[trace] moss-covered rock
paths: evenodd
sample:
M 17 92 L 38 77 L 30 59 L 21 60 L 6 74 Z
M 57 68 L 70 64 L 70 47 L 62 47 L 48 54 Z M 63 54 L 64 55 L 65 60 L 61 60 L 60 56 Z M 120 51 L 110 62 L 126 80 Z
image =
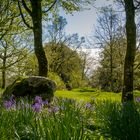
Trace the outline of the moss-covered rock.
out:
M 31 97 L 40 96 L 44 99 L 46 99 L 46 98 L 50 101 L 52 98 L 56 89 L 56 85 L 55 82 L 45 77 L 35 76 L 32 76 L 28 77 L 20 77 L 15 80 L 11 85 L 9 85 L 3 93 L 3 96 L 4 98 L 13 95 L 16 97 L 14 98 L 20 97 L 24 97 L 26 96 Z

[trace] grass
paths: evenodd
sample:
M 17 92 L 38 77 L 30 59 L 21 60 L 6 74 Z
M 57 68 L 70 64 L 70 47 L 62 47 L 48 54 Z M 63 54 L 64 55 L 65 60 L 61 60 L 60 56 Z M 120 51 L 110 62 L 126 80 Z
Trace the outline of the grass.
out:
M 49 106 L 42 106 L 40 112 L 36 111 L 30 106 L 26 107 L 27 104 L 27 100 L 21 100 L 21 106 L 14 106 L 7 109 L 3 106 L 2 101 L 0 103 L 0 136 L 1 140 L 35 140 L 33 139 L 40 140 L 82 140 L 140 140 L 140 103 L 132 104 L 128 104 L 130 103 L 124 105 L 119 102 L 112 101 L 106 100 L 100 100 L 96 102 L 88 103 L 80 103 L 72 99 L 56 98 Z M 57 110 L 52 110 L 57 107 Z
M 75 101 L 70 99 L 55 98 L 55 99 L 51 105 L 47 106 L 42 106 L 40 111 L 36 112 L 31 106 L 26 107 L 27 103 L 27 99 L 24 103 L 22 99 L 21 102 L 20 107 L 19 105 L 14 103 L 14 106 L 11 106 L 11 108 L 5 108 L 1 100 L 0 104 L 0 136 L 1 140 L 25 140 L 23 139 L 30 140 L 62 140 L 81 140 L 92 139 L 97 136 L 92 134 L 92 132 L 88 130 L 87 126 L 89 121 L 89 117 L 91 113 L 90 110 L 89 112 L 90 107 L 86 108 L 84 103 L 82 106 Z M 57 107 L 58 109 L 52 110 Z
M 89 101 L 94 98 L 98 100 L 104 100 L 106 99 L 116 101 L 121 101 L 121 93 L 104 92 L 99 91 L 99 90 L 88 88 L 81 88 L 79 89 L 74 89 L 70 91 L 62 90 L 64 91 L 60 90 L 62 91 L 56 91 L 55 96 L 59 97 L 68 98 L 74 99 L 78 100 Z
M 94 98 L 97 100 L 107 100 L 116 101 L 120 102 L 121 100 L 121 93 L 105 92 L 95 89 L 89 88 L 81 88 L 77 89 L 74 89 L 70 91 L 64 90 L 59 90 L 55 92 L 55 96 L 58 97 L 73 99 L 75 99 L 79 101 L 81 100 L 85 101 L 89 101 Z M 134 91 L 134 97 L 140 97 L 140 91 L 136 91 L 138 90 Z
M 139 140 L 140 138 L 140 102 L 136 102 L 135 104 L 130 102 L 128 102 L 124 104 L 122 104 L 118 102 L 109 101 L 105 100 L 107 101 L 101 101 L 96 104 L 96 111 L 95 109 L 96 115 L 96 125 L 100 126 L 100 132 L 104 137 L 104 138 L 112 140 Z
M 123 140 L 130 140 L 134 139 L 135 140 L 140 139 L 140 102 L 136 102 L 135 104 L 124 104 L 120 103 L 121 93 L 117 94 L 109 92 L 100 92 L 99 90 L 87 88 L 82 88 L 80 89 L 74 89 L 71 91 L 56 91 L 54 101 L 50 104 L 44 105 L 40 104 L 40 98 L 36 98 L 38 99 L 37 105 L 42 108 L 38 108 L 37 106 L 32 107 L 35 101 L 21 100 L 19 106 L 17 102 L 13 102 L 13 106 L 9 108 L 5 107 L 2 100 L 0 100 L 0 139 L 3 140 L 25 140 L 23 139 L 30 140 L 66 140 Z M 134 93 L 137 98 L 140 94 L 140 91 L 135 91 Z M 96 102 L 92 101 L 95 97 L 97 100 Z M 76 102 L 82 100 L 85 102 Z

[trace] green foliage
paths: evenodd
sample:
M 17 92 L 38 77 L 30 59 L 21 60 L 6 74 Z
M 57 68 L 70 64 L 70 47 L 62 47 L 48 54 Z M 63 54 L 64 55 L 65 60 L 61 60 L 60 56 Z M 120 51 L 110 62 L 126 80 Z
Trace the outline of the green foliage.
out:
M 64 83 L 60 77 L 55 73 L 51 72 L 48 73 L 48 78 L 54 81 L 55 81 L 56 85 L 57 85 L 57 89 L 60 89 L 58 90 L 62 89 L 61 90 L 64 89 L 66 88 Z
M 96 105 L 96 120 L 98 125 L 100 125 L 100 132 L 107 140 L 107 138 L 111 138 L 113 140 L 130 140 L 134 139 L 136 140 L 140 139 L 140 123 L 139 125 L 140 117 L 140 112 L 139 107 L 140 109 L 140 104 L 138 103 L 135 104 L 131 103 L 126 103 L 122 104 L 117 102 L 107 101 L 101 101 L 103 102 L 98 102 Z
M 52 42 L 52 43 L 47 44 L 45 48 L 45 51 L 48 58 L 49 66 L 50 71 L 51 71 L 55 73 L 60 76 L 62 80 L 65 84 L 67 83 L 71 85 L 73 86 L 71 87 L 79 87 L 82 82 L 82 71 L 81 69 L 82 65 L 82 61 L 80 57 L 76 51 L 74 51 L 68 47 L 64 44 L 62 43 L 58 43 L 56 44 Z
M 134 69 L 134 89 L 140 90 L 140 69 L 139 71 L 140 67 L 140 51 L 138 50 L 137 50 L 135 58 Z
M 84 6 L 87 7 L 85 6 L 90 6 L 88 5 L 92 3 L 96 0 L 70 0 L 68 1 L 64 0 L 60 0 L 61 6 L 66 12 L 67 13 L 73 13 L 71 12 L 82 10 Z
M 124 59 L 126 48 L 126 42 L 125 35 L 123 31 L 123 28 L 120 22 L 121 20 L 118 14 L 114 12 L 113 8 L 111 7 L 103 7 L 97 20 L 98 22 L 98 26 L 96 30 L 96 34 L 95 35 L 97 44 L 102 48 L 102 50 L 100 54 L 100 65 L 97 69 L 95 75 L 93 75 L 93 79 L 95 77 L 94 83 L 95 82 L 96 84 L 94 85 L 98 85 L 101 89 L 105 91 L 120 92 L 122 88 L 122 83 L 123 69 Z
M 120 92 L 122 90 L 123 76 L 123 72 L 124 60 L 126 48 L 126 40 L 121 38 L 117 40 L 116 39 L 117 45 L 116 43 L 113 49 L 113 74 L 112 78 L 113 84 L 113 92 Z M 108 54 L 109 50 L 109 48 L 107 45 L 104 50 L 101 53 L 101 57 L 100 66 L 95 70 L 91 80 L 93 84 L 94 87 L 97 87 L 104 91 L 111 91 L 110 82 L 111 84 L 110 75 L 110 65 L 109 61 L 110 57 Z M 137 50 L 136 55 L 134 69 L 134 89 L 140 90 L 140 74 L 139 67 L 140 61 L 139 63 L 140 58 L 140 54 L 139 50 Z

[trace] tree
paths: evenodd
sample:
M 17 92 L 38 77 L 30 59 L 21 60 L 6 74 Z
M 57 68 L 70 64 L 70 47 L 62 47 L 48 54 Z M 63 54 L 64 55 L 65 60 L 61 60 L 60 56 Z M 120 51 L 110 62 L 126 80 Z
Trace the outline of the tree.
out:
M 52 72 L 56 73 L 61 77 L 62 81 L 66 84 L 70 84 L 73 86 L 71 87 L 76 87 L 80 86 L 80 81 L 81 83 L 83 73 L 82 70 L 82 61 L 78 53 L 75 51 L 71 49 L 67 46 L 66 45 L 61 43 L 62 44 L 48 43 L 45 48 L 47 56 L 48 56 L 49 67 L 49 71 Z
M 6 82 L 6 73 L 11 71 L 11 69 L 15 69 L 15 71 L 17 71 L 17 67 L 15 67 L 15 65 L 27 57 L 28 51 L 29 53 L 29 47 L 27 50 L 26 45 L 26 44 L 24 39 L 19 39 L 19 37 L 20 36 L 16 35 L 7 34 L 0 42 L 0 63 L 1 67 L 0 68 L 2 72 L 2 86 L 0 87 L 5 88 Z M 12 71 L 10 75 L 14 73 Z M 27 42 L 27 37 L 26 40 Z
M 2 72 L 2 88 L 5 88 L 6 80 L 6 71 L 16 63 L 21 60 L 21 55 L 18 55 L 24 50 L 16 49 L 14 48 L 15 43 L 13 36 L 17 37 L 18 32 L 22 31 L 21 29 L 16 27 L 20 22 L 21 21 L 17 18 L 19 17 L 17 13 L 14 9 L 15 9 L 15 5 L 12 5 L 12 2 L 8 0 L 1 0 L 0 3 L 0 14 L 1 12 L 0 19 L 0 64 L 1 64 L 0 68 Z M 17 38 L 15 38 L 15 40 L 19 41 L 19 37 Z
M 105 54 L 102 54 L 107 56 L 109 57 L 105 57 L 109 63 L 106 63 L 105 66 L 102 62 L 103 67 L 105 68 L 108 73 L 107 75 L 108 75 L 105 79 L 107 80 L 105 84 L 109 91 L 113 91 L 115 87 L 114 86 L 114 71 L 115 65 L 114 63 L 115 59 L 114 55 L 115 57 L 114 49 L 118 46 L 116 44 L 117 39 L 120 35 L 120 31 L 118 30 L 120 26 L 119 24 L 120 24 L 119 18 L 118 16 L 112 8 L 104 7 L 103 6 L 101 13 L 101 14 L 98 18 L 98 24 L 99 24 L 95 31 L 96 33 L 95 37 L 97 40 L 97 42 L 96 42 L 99 46 L 99 47 L 103 49 Z
M 75 86 L 79 84 L 80 85 L 77 79 L 81 79 L 82 77 L 81 75 L 85 76 L 85 73 L 82 74 L 82 62 L 83 64 L 81 57 L 77 52 L 78 51 L 79 53 L 79 49 L 84 41 L 84 37 L 79 38 L 78 34 L 67 35 L 64 31 L 65 27 L 67 24 L 67 23 L 66 19 L 61 16 L 57 15 L 52 22 L 52 24 L 48 25 L 48 37 L 47 39 L 48 43 L 46 43 L 46 48 L 45 46 L 46 53 L 48 57 L 49 66 L 49 70 L 58 74 L 62 79 L 65 83 L 71 83 L 75 81 L 73 80 L 77 81 L 75 85 Z M 76 76 L 76 74 L 77 70 L 78 72 Z M 76 65 L 77 63 L 77 67 Z
M 126 19 L 126 27 L 127 43 L 127 47 L 125 59 L 124 70 L 124 80 L 123 85 L 122 98 L 122 102 L 131 101 L 133 101 L 133 75 L 134 71 L 133 73 L 134 62 L 136 50 L 136 32 L 135 15 L 135 10 L 134 1 L 132 0 L 124 0 L 125 7 Z
M 120 37 L 122 38 L 116 38 L 115 48 L 114 46 L 113 49 L 113 73 L 112 80 L 113 88 L 113 92 L 117 93 L 122 91 L 122 86 L 123 80 L 122 82 L 123 72 L 124 61 L 126 49 L 126 41 L 125 37 Z M 110 91 L 110 82 L 110 70 L 109 72 L 110 66 L 110 56 L 108 55 L 108 51 L 110 50 L 109 46 L 106 46 L 106 49 L 102 50 L 100 53 L 100 59 L 98 67 L 93 71 L 93 74 L 91 79 L 93 83 L 93 85 L 100 88 L 101 90 L 106 91 Z
M 18 5 L 20 12 L 21 18 L 22 16 L 23 21 L 27 27 L 33 30 L 34 38 L 34 48 L 36 57 L 37 57 L 39 69 L 39 75 L 42 76 L 47 76 L 48 70 L 48 62 L 43 49 L 42 40 L 42 13 L 47 13 L 51 11 L 54 7 L 58 1 L 57 0 L 51 1 L 53 0 L 48 1 L 36 0 L 37 1 L 33 0 L 28 1 L 22 0 L 18 0 Z M 60 6 L 65 10 L 69 12 L 76 11 L 80 10 L 81 6 L 81 5 L 89 3 L 89 0 L 72 0 L 68 1 L 60 0 L 58 6 Z M 28 23 L 25 17 L 25 15 L 30 16 L 32 22 L 32 26 Z M 22 6 L 26 12 L 26 15 L 22 10 Z
M 1 0 L 0 3 L 0 14 L 1 12 L 0 17 L 0 40 L 2 40 L 2 39 L 8 32 L 11 28 L 11 27 L 13 24 L 13 20 L 15 19 L 16 15 L 17 14 L 13 11 L 12 13 L 11 11 L 12 7 L 10 2 L 7 0 Z

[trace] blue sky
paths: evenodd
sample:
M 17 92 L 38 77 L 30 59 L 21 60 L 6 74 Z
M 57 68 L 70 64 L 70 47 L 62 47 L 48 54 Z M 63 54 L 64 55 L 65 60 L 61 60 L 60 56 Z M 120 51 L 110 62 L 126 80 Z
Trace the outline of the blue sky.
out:
M 68 23 L 65 30 L 67 34 L 78 33 L 80 37 L 81 36 L 87 36 L 92 33 L 92 32 L 94 29 L 94 27 L 97 23 L 96 18 L 97 20 L 97 16 L 98 10 L 97 10 L 93 7 L 92 6 L 90 10 L 86 10 L 79 12 L 74 12 L 73 15 L 69 14 L 66 14 L 63 12 L 60 13 L 61 16 L 65 17 Z M 95 2 L 96 7 L 99 7 L 107 5 L 112 2 L 112 0 L 106 1 L 108 0 L 97 0 L 96 4 Z

